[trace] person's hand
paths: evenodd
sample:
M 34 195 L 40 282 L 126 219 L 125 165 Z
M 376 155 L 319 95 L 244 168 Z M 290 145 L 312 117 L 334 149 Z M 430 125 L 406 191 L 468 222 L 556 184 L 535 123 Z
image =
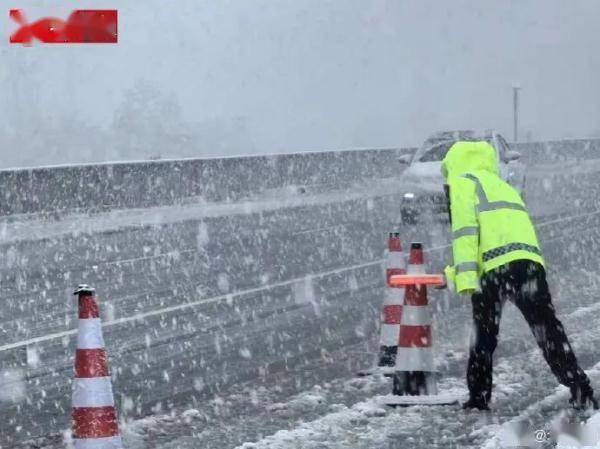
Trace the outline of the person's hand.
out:
M 455 287 L 454 280 L 456 275 L 455 274 L 455 270 L 453 266 L 446 266 L 444 270 L 446 288 L 453 292 L 455 291 Z

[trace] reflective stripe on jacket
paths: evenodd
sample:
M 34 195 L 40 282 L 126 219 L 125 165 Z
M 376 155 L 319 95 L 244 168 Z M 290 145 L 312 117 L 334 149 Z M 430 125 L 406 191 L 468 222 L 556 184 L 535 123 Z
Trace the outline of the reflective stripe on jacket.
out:
M 479 279 L 482 274 L 514 260 L 526 259 L 544 263 L 534 228 L 524 203 L 518 192 L 498 176 L 498 164 L 496 152 L 487 142 L 457 142 L 450 149 L 443 162 L 442 171 L 446 178 L 449 190 L 453 237 L 452 241 L 455 275 L 454 282 L 458 293 L 468 293 L 479 289 Z

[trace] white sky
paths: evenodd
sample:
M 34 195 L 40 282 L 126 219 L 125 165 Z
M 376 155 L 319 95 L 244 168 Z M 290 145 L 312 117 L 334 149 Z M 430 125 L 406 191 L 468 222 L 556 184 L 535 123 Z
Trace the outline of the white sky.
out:
M 518 82 L 522 87 L 521 129 L 523 138 L 528 130 L 535 140 L 600 135 L 600 0 L 232 0 L 140 0 L 68 1 L 0 0 L 7 10 L 13 7 L 23 8 L 30 19 L 48 15 L 66 17 L 70 9 L 96 7 L 120 9 L 120 43 L 114 46 L 36 46 L 30 49 L 6 44 L 14 26 L 3 13 L 0 52 L 0 117 L 12 115 L 13 123 L 32 106 L 61 121 L 75 115 L 99 126 L 108 126 L 125 90 L 142 80 L 177 98 L 188 121 L 245 118 L 256 151 L 264 153 L 356 147 L 394 147 L 419 144 L 431 131 L 456 128 L 496 128 L 512 139 L 512 84 Z M 26 123 L 15 125 L 25 134 L 29 131 Z

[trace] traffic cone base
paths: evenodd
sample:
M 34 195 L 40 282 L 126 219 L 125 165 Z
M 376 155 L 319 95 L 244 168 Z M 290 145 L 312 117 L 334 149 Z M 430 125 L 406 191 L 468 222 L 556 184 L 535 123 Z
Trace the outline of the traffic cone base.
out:
M 432 372 L 416 371 L 405 371 L 401 372 L 396 372 L 393 377 L 393 395 L 436 395 L 437 391 L 436 373 Z
M 392 394 L 378 397 L 376 401 L 384 405 L 393 407 L 400 406 L 425 405 L 452 405 L 459 404 L 461 399 L 467 396 L 466 391 L 454 392 L 439 394 L 437 388 L 437 373 L 433 372 L 413 371 L 406 371 L 402 372 L 396 372 L 393 376 L 393 390 Z
M 395 369 L 395 364 L 397 352 L 397 346 L 380 346 L 380 352 L 379 367 L 384 368 L 388 367 L 391 368 L 392 373 Z
M 75 440 L 74 445 L 75 449 L 123 449 L 121 438 L 119 437 L 106 437 L 104 438 L 99 438 L 84 440 Z
M 408 395 L 395 395 L 393 394 L 375 397 L 375 401 L 383 405 L 394 407 L 402 406 L 427 405 L 433 406 L 440 405 L 455 405 L 460 403 L 461 398 L 466 397 L 466 393 L 462 394 L 456 394 L 448 393 L 450 394 L 426 395 L 414 396 Z

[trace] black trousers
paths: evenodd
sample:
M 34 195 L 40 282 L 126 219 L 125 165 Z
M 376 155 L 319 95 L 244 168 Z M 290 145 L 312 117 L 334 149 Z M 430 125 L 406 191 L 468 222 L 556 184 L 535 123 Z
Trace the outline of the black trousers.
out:
M 549 367 L 560 383 L 571 388 L 589 388 L 589 379 L 579 366 L 561 323 L 557 318 L 552 302 L 543 266 L 535 262 L 527 260 L 517 260 L 484 274 L 481 280 L 482 292 L 472 295 L 472 303 L 475 334 L 470 350 L 467 374 L 467 382 L 471 397 L 488 403 L 491 399 L 493 354 L 496 347 L 502 308 L 507 297 L 518 307 L 531 329 Z

